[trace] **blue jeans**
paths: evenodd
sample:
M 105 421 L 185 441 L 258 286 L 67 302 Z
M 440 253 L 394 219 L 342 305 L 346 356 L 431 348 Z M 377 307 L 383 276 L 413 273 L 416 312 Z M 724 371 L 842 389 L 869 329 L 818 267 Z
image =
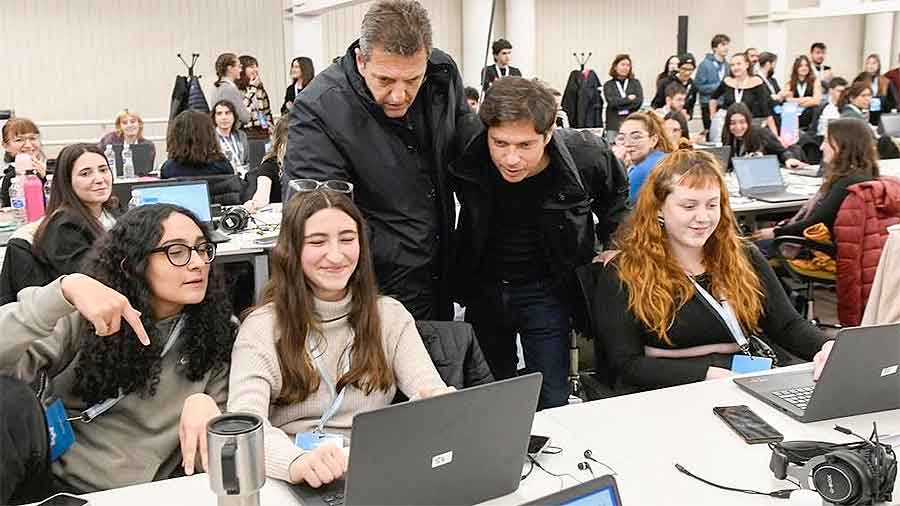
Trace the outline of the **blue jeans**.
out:
M 545 281 L 517 282 L 493 282 L 484 284 L 479 288 L 478 296 L 466 306 L 466 321 L 472 324 L 480 346 L 495 378 L 506 379 L 517 375 L 516 333 L 520 335 L 527 372 L 542 372 L 543 378 L 538 410 L 566 405 L 569 391 L 567 378 L 570 361 L 568 346 L 570 326 L 570 312 L 558 296 L 554 294 Z

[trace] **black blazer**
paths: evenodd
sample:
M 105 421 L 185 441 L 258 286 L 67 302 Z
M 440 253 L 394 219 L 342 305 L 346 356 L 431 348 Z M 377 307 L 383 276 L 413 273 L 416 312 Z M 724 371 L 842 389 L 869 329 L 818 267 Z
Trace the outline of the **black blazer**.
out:
M 287 86 L 285 93 L 284 100 L 281 107 L 281 114 L 283 115 L 288 113 L 287 102 L 293 103 L 296 97 L 295 85 L 292 83 Z
M 641 108 L 643 101 L 643 93 L 641 84 L 639 80 L 635 78 L 629 78 L 625 88 L 626 98 L 622 97 L 616 84 L 616 79 L 609 79 L 603 86 L 604 97 L 607 105 L 606 110 L 606 129 L 612 131 L 618 131 L 622 121 L 630 114 L 637 111 Z M 635 99 L 631 100 L 626 97 L 629 95 L 635 95 Z
M 482 73 L 482 89 L 485 93 L 490 86 L 498 77 L 496 65 L 492 64 L 483 68 Z M 517 68 L 508 65 L 508 71 L 507 76 L 522 76 L 521 71 Z

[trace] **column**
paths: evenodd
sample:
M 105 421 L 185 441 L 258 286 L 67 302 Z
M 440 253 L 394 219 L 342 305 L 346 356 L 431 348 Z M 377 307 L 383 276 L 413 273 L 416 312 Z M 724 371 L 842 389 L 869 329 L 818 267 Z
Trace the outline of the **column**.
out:
M 311 15 L 294 15 L 292 24 L 294 45 L 293 43 L 294 54 L 289 55 L 291 59 L 297 56 L 306 56 L 312 59 L 314 67 L 318 73 L 330 64 L 330 60 L 326 60 L 322 31 L 321 15 L 317 14 Z
M 746 47 L 756 47 L 774 54 L 778 57 L 775 72 L 775 76 L 780 83 L 784 83 L 789 76 L 793 59 L 788 53 L 788 33 L 786 21 L 768 21 L 756 23 L 745 23 L 744 41 Z M 789 0 L 768 0 L 768 12 L 782 12 L 789 9 Z M 752 3 L 747 1 L 748 13 Z M 702 54 L 694 56 L 702 58 Z
M 534 77 L 536 69 L 536 15 L 535 0 L 506 0 L 506 34 L 505 38 L 509 40 L 513 46 L 512 55 L 512 65 L 520 69 L 524 77 Z
M 480 72 L 484 65 L 485 51 L 489 43 L 490 33 L 490 21 L 492 4 L 491 0 L 463 0 L 462 11 L 462 59 L 460 63 L 463 80 L 466 86 L 473 86 L 480 90 L 481 83 Z M 488 55 L 488 63 L 492 61 Z
M 870 54 L 878 54 L 881 60 L 883 72 L 890 68 L 894 59 L 891 46 L 894 34 L 894 13 L 888 11 L 887 13 L 869 14 L 865 15 L 865 28 L 864 49 L 862 57 L 862 62 Z
M 883 61 L 882 64 L 883 70 L 886 71 L 891 68 L 894 68 L 898 66 L 898 60 L 900 60 L 900 41 L 900 15 L 895 14 L 893 24 L 892 50 L 889 61 Z

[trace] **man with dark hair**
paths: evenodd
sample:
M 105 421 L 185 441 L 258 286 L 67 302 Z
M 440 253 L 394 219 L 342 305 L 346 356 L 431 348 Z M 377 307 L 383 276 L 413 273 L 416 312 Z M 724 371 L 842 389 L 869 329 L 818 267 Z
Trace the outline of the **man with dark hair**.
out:
M 494 64 L 485 67 L 482 71 L 482 89 L 485 93 L 495 80 L 503 77 L 512 76 L 522 76 L 520 70 L 510 65 L 512 46 L 508 40 L 501 38 L 493 42 L 492 49 Z
M 480 95 L 477 89 L 468 85 L 464 90 L 465 97 L 468 104 L 472 111 L 477 112 L 479 105 Z
M 685 120 L 689 119 L 685 107 L 687 91 L 680 83 L 672 82 L 665 88 L 665 106 L 654 110 L 661 118 L 665 118 L 668 113 L 672 112 L 681 114 Z
M 684 110 L 686 115 L 685 120 L 692 120 L 698 92 L 692 77 L 696 64 L 694 57 L 690 52 L 679 56 L 679 66 L 676 72 L 660 81 L 656 94 L 651 102 L 651 106 L 656 109 L 663 108 L 667 102 L 667 90 L 673 84 L 677 84 L 683 88 L 685 92 Z
M 583 298 L 578 296 L 575 268 L 593 261 L 596 244 L 609 245 L 609 240 L 627 211 L 628 183 L 623 169 L 604 141 L 592 133 L 554 127 L 557 106 L 552 93 L 541 82 L 512 76 L 495 82 L 485 96 L 478 114 L 487 130 L 474 139 L 461 159 L 451 165 L 450 171 L 461 207 L 456 237 L 454 283 L 456 300 L 466 306 L 466 321 L 470 322 L 496 379 L 514 377 L 517 371 L 516 334 L 521 338 L 527 370 L 543 372 L 543 384 L 539 405 L 540 409 L 565 405 L 568 399 L 567 374 L 569 366 L 568 343 L 571 320 L 584 315 Z
M 809 57 L 812 63 L 812 69 L 816 77 L 822 85 L 826 85 L 831 80 L 832 76 L 831 67 L 824 64 L 827 48 L 823 42 L 814 42 L 810 48 L 810 53 Z
M 316 76 L 296 101 L 291 113 L 283 180 L 285 199 L 290 196 L 290 179 L 345 180 L 354 184 L 353 198 L 367 219 L 376 273 L 381 291 L 399 299 L 416 319 L 451 319 L 452 313 L 448 281 L 450 236 L 455 217 L 455 207 L 446 176 L 447 164 L 461 153 L 466 138 L 456 136 L 463 121 L 481 128 L 466 102 L 458 67 L 449 55 L 432 47 L 432 31 L 427 11 L 415 0 L 386 0 L 373 3 L 362 21 L 360 39 L 352 44 L 340 61 Z
M 701 111 L 704 130 L 709 130 L 711 122 L 709 103 L 711 97 L 729 71 L 729 65 L 726 59 L 731 38 L 724 34 L 716 34 L 711 41 L 712 52 L 707 54 L 698 69 L 694 82 L 700 95 Z

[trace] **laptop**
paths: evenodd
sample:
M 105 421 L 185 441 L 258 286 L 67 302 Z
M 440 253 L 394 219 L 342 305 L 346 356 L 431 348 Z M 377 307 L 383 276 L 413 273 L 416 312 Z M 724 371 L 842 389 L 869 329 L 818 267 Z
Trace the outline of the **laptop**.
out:
M 130 147 L 132 154 L 132 160 L 135 171 L 135 177 L 141 177 L 146 176 L 152 172 L 154 167 L 154 157 L 153 144 L 131 144 Z M 124 173 L 123 168 L 124 160 L 122 156 L 123 144 L 113 144 L 116 160 L 116 177 L 123 177 Z
M 787 192 L 777 157 L 773 155 L 766 156 L 736 157 L 732 159 L 735 174 L 739 183 L 740 195 L 746 197 L 765 202 L 779 202 L 806 201 L 809 196 Z
M 604 475 L 577 485 L 543 497 L 527 503 L 523 506 L 561 506 L 565 505 L 574 506 L 621 506 L 622 503 L 615 479 L 612 475 Z
M 812 381 L 812 371 L 790 372 L 733 379 L 737 385 L 756 397 L 802 422 L 810 422 L 900 408 L 900 324 L 844 328 L 839 331 L 828 361 L 817 383 Z
M 895 114 L 883 113 L 880 117 L 878 132 L 882 135 L 886 135 L 890 137 L 900 137 L 900 114 Z
M 217 230 L 213 224 L 208 183 L 203 180 L 194 180 L 192 181 L 156 183 L 136 185 L 132 188 L 132 192 L 136 192 L 140 197 L 141 205 L 164 203 L 178 205 L 191 211 L 202 221 L 206 224 L 212 242 L 217 243 L 228 242 L 230 238 Z
M 519 486 L 542 377 L 539 372 L 417 401 L 397 404 L 354 416 L 348 472 L 344 478 L 317 489 L 302 484 L 289 487 L 293 494 L 305 505 L 443 505 L 473 504 L 511 493 Z
M 729 161 L 731 154 L 731 146 L 708 146 L 699 145 L 697 148 L 708 152 L 714 156 L 720 164 L 722 174 L 728 173 Z

